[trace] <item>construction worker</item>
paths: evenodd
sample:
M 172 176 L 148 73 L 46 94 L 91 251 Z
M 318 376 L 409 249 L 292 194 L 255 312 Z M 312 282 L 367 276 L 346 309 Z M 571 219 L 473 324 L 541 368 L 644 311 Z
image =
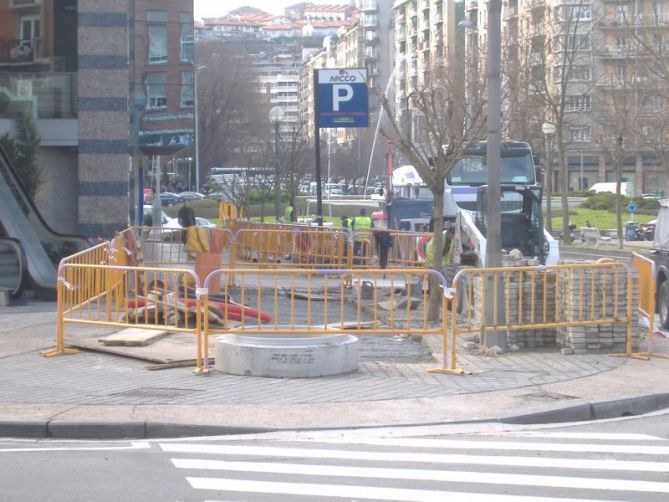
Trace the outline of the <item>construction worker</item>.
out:
M 293 222 L 293 214 L 294 210 L 292 206 L 288 204 L 285 209 L 284 214 L 284 222 L 289 223 Z
M 371 217 L 367 216 L 365 208 L 361 208 L 360 211 L 359 216 L 354 217 L 351 222 L 351 228 L 354 238 L 354 256 L 356 257 L 354 263 L 359 264 L 363 261 L 359 258 L 367 255 L 367 247 L 370 241 L 372 224 Z
M 441 266 L 443 267 L 449 264 L 451 257 L 453 245 L 453 239 L 455 235 L 455 226 L 451 226 L 443 231 L 442 234 L 444 240 L 444 244 L 442 254 L 442 261 Z M 429 240 L 426 246 L 426 264 L 431 267 L 434 254 L 434 238 Z

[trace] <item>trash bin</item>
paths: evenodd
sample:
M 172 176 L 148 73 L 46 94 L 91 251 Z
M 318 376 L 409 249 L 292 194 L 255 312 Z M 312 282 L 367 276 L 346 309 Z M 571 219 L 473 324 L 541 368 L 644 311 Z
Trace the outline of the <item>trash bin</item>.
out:
M 625 240 L 628 241 L 635 241 L 636 239 L 637 232 L 636 231 L 636 226 L 634 222 L 629 222 L 626 224 L 625 235 Z

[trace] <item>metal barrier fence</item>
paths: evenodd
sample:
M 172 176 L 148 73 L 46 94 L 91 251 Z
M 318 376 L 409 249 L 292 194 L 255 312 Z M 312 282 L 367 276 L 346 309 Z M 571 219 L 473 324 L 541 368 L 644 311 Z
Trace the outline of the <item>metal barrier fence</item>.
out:
M 62 260 L 58 270 L 57 297 L 57 327 L 55 348 L 42 352 L 46 356 L 77 352 L 77 349 L 65 348 L 65 327 L 67 323 L 192 333 L 198 365 L 202 365 L 200 341 L 201 317 L 197 313 L 202 311 L 196 291 L 200 284 L 198 276 L 191 270 L 174 268 L 139 267 L 127 265 L 134 258 L 127 246 L 127 235 L 119 234 L 111 242 L 106 242 Z
M 44 355 L 62 354 L 72 351 L 65 348 L 64 324 L 68 323 L 149 329 L 192 334 L 195 349 L 197 372 L 209 371 L 210 337 L 218 333 L 233 332 L 316 334 L 328 333 L 430 335 L 442 336 L 443 366 L 433 371 L 462 374 L 457 365 L 458 337 L 464 334 L 503 331 L 524 333 L 548 330 L 547 336 L 584 351 L 594 347 L 607 349 L 623 343 L 626 355 L 632 355 L 635 298 L 632 271 L 623 264 L 615 262 L 570 264 L 545 267 L 475 268 L 461 270 L 455 277 L 451 289 L 446 289 L 445 279 L 440 273 L 424 268 L 355 269 L 334 267 L 268 268 L 211 267 L 205 273 L 189 269 L 134 266 L 138 259 L 131 240 L 139 237 L 125 231 L 110 242 L 106 242 L 62 260 L 58 273 L 58 318 L 56 347 Z M 443 290 L 430 312 L 429 288 Z M 268 235 L 285 235 L 285 230 L 263 232 Z M 488 298 L 502 298 L 495 303 Z
M 204 366 L 197 370 L 209 372 L 209 349 L 212 335 L 224 333 L 311 334 L 338 333 L 396 335 L 436 335 L 445 337 L 445 297 L 441 294 L 436 319 L 430 320 L 428 286 L 430 282 L 441 291 L 445 285 L 445 278 L 437 272 L 427 269 L 377 269 L 355 270 L 325 269 L 263 269 L 235 269 L 237 284 L 225 283 L 219 295 L 210 294 L 210 285 L 222 275 L 227 275 L 230 270 L 220 269 L 208 275 L 200 292 L 203 309 L 209 314 L 203 317 L 203 330 Z
M 647 358 L 654 357 L 667 359 L 669 356 L 653 352 L 653 344 L 655 332 L 655 318 L 657 291 L 656 284 L 656 277 L 655 262 L 651 259 L 636 253 L 632 253 L 632 266 L 636 271 L 638 275 L 639 305 L 639 312 L 648 319 L 648 325 L 649 325 L 647 337 L 648 341 L 648 350 L 645 352 L 640 352 L 634 355 L 640 358 Z
M 632 271 L 622 262 L 604 262 L 532 267 L 490 268 L 472 268 L 459 271 L 454 278 L 449 295 L 455 313 L 449 312 L 448 326 L 450 342 L 444 337 L 443 344 L 444 367 L 437 371 L 453 373 L 463 373 L 457 366 L 457 343 L 459 335 L 499 332 L 526 332 L 536 330 L 530 336 L 555 340 L 556 335 L 565 346 L 572 346 L 577 353 L 592 349 L 613 351 L 618 347 L 624 347 L 625 355 L 633 355 L 634 292 Z M 447 368 L 448 352 L 450 344 L 450 360 Z
M 235 233 L 232 241 L 234 261 L 237 265 L 241 262 L 274 266 L 285 262 L 289 262 L 296 266 L 322 266 L 345 267 L 347 262 L 348 235 L 341 229 L 334 229 L 304 226 L 297 226 L 273 229 L 240 229 Z
M 269 224 L 235 220 L 230 222 L 233 227 L 212 229 L 197 227 L 198 240 L 209 244 L 211 248 L 207 252 L 214 256 L 209 261 L 220 258 L 215 267 L 235 268 L 242 265 L 277 267 L 283 266 L 306 267 L 324 266 L 342 268 L 380 268 L 389 267 L 404 268 L 425 266 L 425 247 L 432 234 L 380 229 L 375 229 L 353 232 L 337 227 L 325 227 L 291 224 Z M 157 266 L 193 263 L 203 249 L 199 248 L 189 251 L 188 244 L 184 244 L 184 230 L 178 228 L 132 227 L 121 233 L 133 263 Z

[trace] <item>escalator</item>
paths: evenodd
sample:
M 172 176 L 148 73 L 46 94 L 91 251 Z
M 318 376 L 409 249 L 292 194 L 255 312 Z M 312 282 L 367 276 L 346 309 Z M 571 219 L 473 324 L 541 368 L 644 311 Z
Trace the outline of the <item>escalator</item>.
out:
M 61 258 L 75 253 L 88 247 L 89 243 L 85 237 L 60 234 L 52 230 L 43 219 L 35 206 L 28 197 L 16 174 L 15 170 L 5 152 L 0 147 L 0 290 L 13 297 L 21 296 L 24 288 L 32 289 L 38 298 L 47 299 L 54 299 L 58 264 Z

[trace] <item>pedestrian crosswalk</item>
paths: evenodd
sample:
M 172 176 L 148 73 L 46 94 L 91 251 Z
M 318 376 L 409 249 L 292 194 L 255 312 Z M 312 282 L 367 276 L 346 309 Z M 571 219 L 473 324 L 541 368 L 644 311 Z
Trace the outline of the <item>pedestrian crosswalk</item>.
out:
M 303 440 L 216 440 L 196 442 L 161 442 L 160 446 L 195 491 L 205 500 L 227 501 L 368 500 L 432 502 L 436 501 L 497 501 L 517 500 L 523 502 L 538 500 L 669 500 L 669 441 L 640 434 L 530 433 L 524 434 L 474 435 L 425 438 L 366 437 L 362 436 Z

